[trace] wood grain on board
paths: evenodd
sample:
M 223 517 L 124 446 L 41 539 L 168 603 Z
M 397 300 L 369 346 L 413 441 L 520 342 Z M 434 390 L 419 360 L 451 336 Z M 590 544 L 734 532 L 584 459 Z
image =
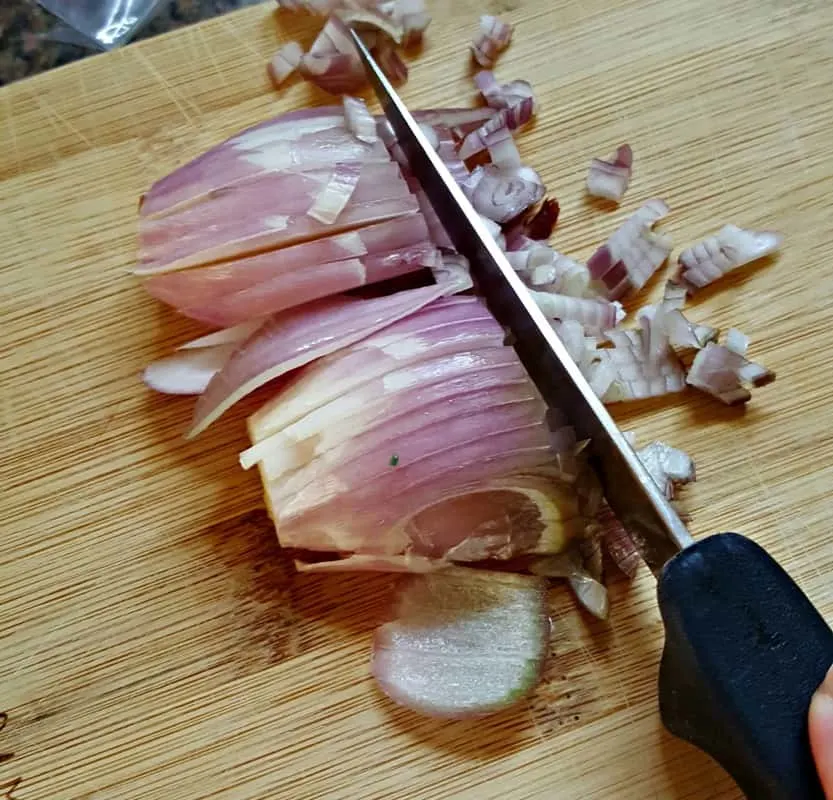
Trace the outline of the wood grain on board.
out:
M 264 397 L 245 402 L 193 443 L 181 439 L 192 401 L 154 396 L 137 380 L 141 368 L 199 330 L 145 295 L 128 271 L 135 255 L 136 200 L 149 183 L 233 132 L 279 112 L 328 99 L 300 83 L 274 94 L 263 67 L 280 40 L 312 40 L 317 25 L 305 17 L 278 18 L 268 4 L 85 61 L 0 91 L 0 284 L 2 453 L 0 457 L 0 720 L 0 794 L 20 800 L 195 798 L 414 798 L 688 798 L 738 798 L 734 785 L 704 755 L 664 734 L 656 712 L 655 679 L 662 632 L 647 569 L 632 585 L 614 581 L 610 623 L 590 622 L 559 587 L 553 591 L 553 655 L 545 681 L 527 704 L 480 722 L 438 723 L 392 706 L 376 693 L 366 668 L 371 631 L 385 614 L 389 576 L 293 577 L 260 505 L 257 476 L 237 468 L 237 452 L 245 445 L 244 418 Z M 695 299 L 690 316 L 720 326 L 735 324 L 752 337 L 752 355 L 778 372 L 778 382 L 759 391 L 747 409 L 727 409 L 695 393 L 615 409 L 618 420 L 645 440 L 662 437 L 696 457 L 699 481 L 688 493 L 695 535 L 738 529 L 771 549 L 825 614 L 833 620 L 833 551 L 829 531 L 833 454 L 830 408 L 833 362 L 826 353 L 833 308 L 831 193 L 833 189 L 833 5 L 816 0 L 620 0 L 459 0 L 433 3 L 434 23 L 402 95 L 413 108 L 474 102 L 466 44 L 483 10 L 502 13 L 517 25 L 514 43 L 498 64 L 499 77 L 532 80 L 542 108 L 534 128 L 520 137 L 523 154 L 561 199 L 558 248 L 582 259 L 639 203 L 658 194 L 673 208 L 664 228 L 685 245 L 727 222 L 782 230 L 787 240 L 781 257 L 737 273 Z M 621 210 L 610 212 L 583 200 L 586 164 L 624 140 L 635 147 L 636 175 Z

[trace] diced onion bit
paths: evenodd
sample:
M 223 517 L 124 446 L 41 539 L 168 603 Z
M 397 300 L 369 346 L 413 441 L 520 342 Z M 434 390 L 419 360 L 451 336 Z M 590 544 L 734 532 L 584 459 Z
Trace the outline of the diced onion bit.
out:
M 591 163 L 586 180 L 587 191 L 590 195 L 607 199 L 618 202 L 622 199 L 628 187 L 632 172 L 633 156 L 631 147 L 627 144 L 622 144 L 609 160 L 594 158 Z
M 426 715 L 450 718 L 478 716 L 512 706 L 530 693 L 540 678 L 548 648 L 550 624 L 546 606 L 546 581 L 540 578 L 503 573 L 455 569 L 404 578 L 392 620 L 377 629 L 370 668 L 381 690 L 397 703 Z
M 774 253 L 781 248 L 782 238 L 779 234 L 769 231 L 758 232 L 744 229 L 728 223 L 716 234 L 682 251 L 678 259 L 678 267 L 677 280 L 683 283 L 691 294 L 717 280 L 730 271 Z
M 483 15 L 480 19 L 479 31 L 474 38 L 471 47 L 472 56 L 479 65 L 485 68 L 491 68 L 499 54 L 508 47 L 511 41 L 513 30 L 513 26 L 495 16 L 489 15 Z
M 294 41 L 290 41 L 278 50 L 268 65 L 268 72 L 274 84 L 278 86 L 284 82 L 298 67 L 303 56 L 303 50 L 300 44 Z
M 670 212 L 663 200 L 653 199 L 646 203 L 632 215 L 611 235 L 606 244 L 599 248 L 588 261 L 587 265 L 593 278 L 600 282 L 608 299 L 620 299 L 629 289 L 640 290 L 669 255 L 672 245 L 670 237 L 665 234 L 657 234 L 652 231 L 652 226 Z

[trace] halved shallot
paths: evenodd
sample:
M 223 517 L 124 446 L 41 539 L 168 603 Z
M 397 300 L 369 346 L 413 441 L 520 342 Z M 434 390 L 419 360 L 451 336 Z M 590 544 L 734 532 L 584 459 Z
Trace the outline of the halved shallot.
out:
M 711 283 L 734 269 L 774 253 L 781 247 L 782 236 L 771 231 L 756 231 L 743 229 L 728 223 L 716 234 L 682 251 L 678 258 L 678 269 L 677 280 L 681 281 L 691 293 Z
M 632 173 L 633 156 L 631 147 L 626 143 L 617 148 L 616 152 L 607 160 L 596 158 L 592 159 L 586 180 L 587 192 L 591 195 L 619 202 L 626 192 Z

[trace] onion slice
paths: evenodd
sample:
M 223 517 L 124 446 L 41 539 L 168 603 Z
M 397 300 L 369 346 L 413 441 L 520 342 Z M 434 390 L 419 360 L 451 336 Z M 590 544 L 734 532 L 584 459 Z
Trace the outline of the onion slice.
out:
M 183 349 L 170 356 L 154 361 L 145 368 L 142 378 L 147 386 L 160 393 L 178 395 L 198 395 L 205 391 L 211 380 L 225 365 L 236 348 L 236 343 L 200 347 L 196 349 Z
M 683 283 L 691 294 L 717 280 L 727 273 L 742 266 L 774 253 L 781 248 L 782 236 L 771 231 L 755 231 L 743 229 L 728 223 L 716 234 L 682 251 L 678 258 L 678 269 L 677 280 Z
M 192 425 L 186 437 L 192 438 L 202 431 L 238 401 L 262 385 L 288 372 L 360 339 L 413 312 L 440 296 L 445 289 L 441 286 L 431 286 L 376 299 L 363 301 L 350 298 L 335 298 L 304 305 L 272 317 L 248 340 L 239 347 L 221 371 L 214 376 L 195 406 Z
M 531 120 L 534 113 L 534 104 L 530 99 L 521 102 L 519 105 L 499 110 L 488 120 L 475 130 L 466 135 L 459 149 L 459 157 L 465 160 L 487 149 L 492 153 L 492 161 L 498 163 L 493 151 L 502 144 L 507 138 L 511 139 L 510 132 L 521 127 Z
M 586 181 L 587 191 L 590 195 L 607 199 L 618 202 L 622 199 L 628 187 L 632 172 L 633 156 L 631 147 L 626 143 L 617 148 L 616 152 L 607 160 L 594 158 L 591 162 Z
M 499 84 L 493 73 L 487 69 L 477 73 L 474 79 L 478 89 L 488 105 L 496 110 L 513 108 L 519 106 L 526 101 L 531 101 L 534 112 L 535 102 L 534 94 L 530 84 L 524 80 L 515 80 L 503 85 Z
M 363 100 L 345 95 L 343 102 L 346 128 L 358 139 L 368 144 L 373 144 L 379 140 L 376 123 Z
M 546 581 L 536 577 L 460 569 L 451 569 L 407 578 L 400 588 L 392 620 L 376 630 L 370 669 L 381 690 L 394 701 L 419 713 L 448 718 L 479 716 L 513 705 L 527 695 L 539 680 L 547 652 L 550 625 L 546 605 Z
M 464 179 L 460 185 L 475 209 L 480 214 L 495 222 L 504 223 L 516 217 L 541 200 L 544 194 L 544 185 L 539 175 L 529 167 L 521 167 L 513 169 L 502 169 L 494 164 L 476 167 L 473 172 Z

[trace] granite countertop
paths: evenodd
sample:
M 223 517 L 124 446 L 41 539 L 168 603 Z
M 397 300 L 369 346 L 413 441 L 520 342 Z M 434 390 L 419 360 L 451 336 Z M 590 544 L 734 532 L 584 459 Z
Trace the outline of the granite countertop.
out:
M 35 0 L 0 0 L 0 85 L 8 83 L 84 57 L 95 52 L 79 46 L 49 40 L 46 35 L 56 21 L 54 17 L 36 4 Z M 157 10 L 154 17 L 135 38 L 141 39 L 165 32 L 245 6 L 254 4 L 260 0 L 165 0 Z

